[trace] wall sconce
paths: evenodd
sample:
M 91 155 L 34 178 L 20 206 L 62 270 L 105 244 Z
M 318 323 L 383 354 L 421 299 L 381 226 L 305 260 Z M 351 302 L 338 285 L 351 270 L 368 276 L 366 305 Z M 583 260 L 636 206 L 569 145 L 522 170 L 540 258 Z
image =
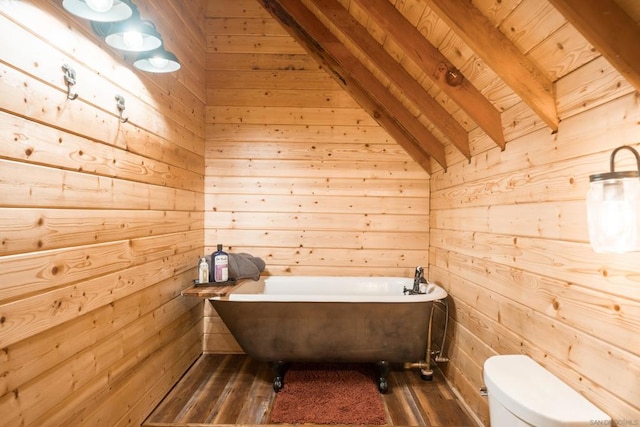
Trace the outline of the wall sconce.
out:
M 589 233 L 591 244 L 595 252 L 602 253 L 619 253 L 640 251 L 640 156 L 636 150 L 629 146 L 620 146 L 613 151 L 610 157 L 610 172 L 590 175 L 590 188 L 587 194 L 587 210 Z M 615 155 L 622 149 L 629 150 L 635 157 L 638 171 L 627 171 L 615 172 Z
M 89 20 L 94 33 L 103 38 L 107 44 L 113 48 L 127 52 L 139 53 L 134 60 L 134 66 L 143 71 L 157 73 L 167 73 L 179 70 L 181 66 L 177 58 L 174 54 L 163 49 L 163 41 L 154 24 L 150 21 L 141 20 L 138 8 L 129 0 L 63 0 L 63 7 L 72 14 Z
M 141 53 L 134 61 L 134 66 L 143 71 L 155 73 L 167 73 L 179 70 L 181 66 L 176 56 L 172 53 L 161 48 L 154 51 Z
M 115 22 L 125 20 L 131 16 L 133 12 L 132 8 L 125 2 L 118 0 L 63 0 L 62 5 L 67 11 L 81 18 L 93 21 L 102 22 Z
M 144 21 L 140 19 L 139 13 L 136 8 L 131 18 L 124 21 L 109 23 L 92 22 L 91 25 L 95 33 L 105 38 L 105 42 L 113 48 L 124 51 L 131 52 L 142 52 L 154 50 L 162 46 L 162 40 L 154 25 L 151 21 Z
M 142 52 L 154 50 L 162 46 L 162 40 L 153 23 L 149 21 L 143 21 L 135 16 L 125 21 L 109 24 L 108 28 L 104 33 L 106 43 L 113 48 L 124 51 L 133 52 Z

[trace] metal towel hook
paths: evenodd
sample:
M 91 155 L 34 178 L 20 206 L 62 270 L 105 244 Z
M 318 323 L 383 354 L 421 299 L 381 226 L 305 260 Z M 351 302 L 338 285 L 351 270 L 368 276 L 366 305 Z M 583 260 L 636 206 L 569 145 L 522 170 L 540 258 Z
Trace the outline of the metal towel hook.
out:
M 125 106 L 125 99 L 122 95 L 116 94 L 115 98 L 117 102 L 117 108 L 119 112 L 119 119 L 121 123 L 126 123 L 128 120 L 128 118 L 123 118 L 123 113 L 126 107 Z
M 71 94 L 71 86 L 76 85 L 76 74 L 74 69 L 66 63 L 62 65 L 62 69 L 64 72 L 64 80 L 67 87 L 67 99 L 74 100 L 78 98 L 78 93 Z

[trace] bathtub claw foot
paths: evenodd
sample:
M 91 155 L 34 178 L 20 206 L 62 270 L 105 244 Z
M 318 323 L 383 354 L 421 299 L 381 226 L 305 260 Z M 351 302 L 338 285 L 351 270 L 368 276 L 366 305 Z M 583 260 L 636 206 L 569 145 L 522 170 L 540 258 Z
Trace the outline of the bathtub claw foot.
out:
M 276 393 L 280 391 L 284 386 L 284 376 L 286 369 L 286 363 L 283 361 L 276 361 L 271 364 L 272 371 L 274 376 L 273 383 L 273 389 Z
M 378 381 L 378 388 L 381 394 L 386 394 L 388 390 L 388 382 L 386 379 L 380 378 Z
M 273 381 L 273 388 L 276 393 L 280 391 L 284 385 L 283 382 L 283 378 L 281 377 L 275 377 Z
M 378 389 L 382 394 L 386 394 L 388 390 L 389 386 L 387 378 L 390 368 L 389 362 L 385 361 L 377 362 L 378 374 L 377 382 L 378 384 Z

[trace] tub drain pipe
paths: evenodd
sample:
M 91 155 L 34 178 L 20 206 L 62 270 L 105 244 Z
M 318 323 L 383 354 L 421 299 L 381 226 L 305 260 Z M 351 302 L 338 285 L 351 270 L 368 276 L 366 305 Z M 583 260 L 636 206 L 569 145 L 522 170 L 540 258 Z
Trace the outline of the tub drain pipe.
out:
M 447 331 L 448 325 L 449 311 L 448 304 L 446 299 L 441 299 L 435 301 L 441 304 L 445 307 L 445 321 L 442 339 L 441 345 L 439 350 L 435 358 L 436 362 L 440 363 L 449 361 L 449 359 L 443 355 L 444 351 Z
M 427 344 L 426 352 L 424 361 L 412 362 L 405 363 L 404 366 L 405 369 L 410 369 L 415 368 L 420 369 L 421 374 L 421 378 L 425 380 L 431 380 L 433 377 L 433 370 L 431 367 L 431 355 L 432 327 L 434 311 L 434 304 L 431 304 L 429 319 L 428 329 Z
M 433 370 L 430 365 L 429 361 L 419 361 L 417 362 L 410 362 L 404 363 L 403 368 L 407 370 L 410 369 L 420 369 L 422 379 L 428 380 L 432 379 L 433 374 Z
M 432 338 L 432 327 L 434 306 L 432 303 L 429 319 L 427 345 L 425 360 L 416 362 L 408 362 L 403 365 L 404 369 L 413 369 L 415 368 L 420 369 L 422 379 L 427 380 L 431 380 L 433 377 L 433 370 L 431 366 L 432 352 L 431 346 Z M 449 359 L 443 356 L 442 355 L 444 347 L 448 324 L 448 305 L 446 300 L 435 300 L 436 303 L 442 304 L 445 308 L 445 322 L 442 343 L 440 348 L 435 358 L 435 362 L 448 362 Z

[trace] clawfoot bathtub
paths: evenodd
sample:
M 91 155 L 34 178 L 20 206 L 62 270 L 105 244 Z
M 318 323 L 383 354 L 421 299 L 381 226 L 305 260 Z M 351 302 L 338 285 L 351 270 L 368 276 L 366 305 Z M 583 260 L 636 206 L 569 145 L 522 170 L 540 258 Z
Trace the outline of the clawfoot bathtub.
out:
M 430 317 L 433 302 L 447 297 L 446 291 L 437 285 L 429 283 L 420 285 L 422 294 L 405 295 L 405 291 L 413 286 L 413 279 L 397 277 L 272 276 L 255 281 L 245 281 L 226 296 L 209 299 L 217 312 L 247 355 L 258 360 L 270 362 L 274 370 L 274 390 L 279 391 L 283 385 L 286 362 L 376 362 L 379 368 L 378 389 L 385 394 L 388 387 L 387 376 L 390 364 L 425 360 Z

